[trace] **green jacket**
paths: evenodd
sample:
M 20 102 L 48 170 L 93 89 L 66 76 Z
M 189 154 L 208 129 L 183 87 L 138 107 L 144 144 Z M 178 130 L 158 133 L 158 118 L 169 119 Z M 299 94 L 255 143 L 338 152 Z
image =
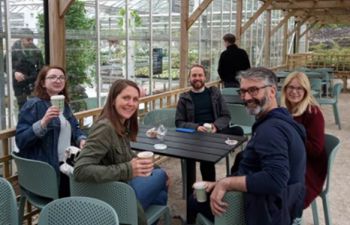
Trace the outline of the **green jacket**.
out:
M 99 183 L 113 181 L 126 181 L 133 178 L 132 167 L 130 162 L 132 158 L 136 156 L 134 152 L 131 150 L 129 137 L 122 137 L 118 136 L 109 120 L 105 119 L 95 123 L 92 127 L 85 146 L 80 153 L 77 159 L 74 170 L 74 179 L 79 182 L 94 182 Z M 147 221 L 141 205 L 138 202 L 138 225 L 147 225 Z

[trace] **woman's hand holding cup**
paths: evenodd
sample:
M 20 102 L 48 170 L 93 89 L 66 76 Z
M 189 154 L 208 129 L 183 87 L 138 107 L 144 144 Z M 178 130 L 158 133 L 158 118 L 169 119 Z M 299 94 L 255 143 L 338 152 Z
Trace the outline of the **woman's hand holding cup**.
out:
M 137 158 L 133 158 L 131 162 L 132 163 L 133 173 L 134 176 L 147 176 L 151 175 L 152 171 L 154 167 L 153 152 L 140 152 Z
M 41 120 L 40 123 L 42 128 L 46 128 L 49 122 L 54 118 L 58 117 L 60 113 L 60 112 L 59 108 L 55 106 L 52 106 L 48 108 L 44 116 Z

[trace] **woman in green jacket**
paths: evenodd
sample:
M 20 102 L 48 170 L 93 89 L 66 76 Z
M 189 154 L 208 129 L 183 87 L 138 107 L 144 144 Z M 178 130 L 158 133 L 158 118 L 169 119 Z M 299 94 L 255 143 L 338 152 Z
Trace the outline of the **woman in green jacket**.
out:
M 147 224 L 142 208 L 147 209 L 151 204 L 166 205 L 168 196 L 167 189 L 167 175 L 165 171 L 159 168 L 155 169 L 152 159 L 141 159 L 136 157 L 135 153 L 130 148 L 130 140 L 135 142 L 138 130 L 137 114 L 139 102 L 140 92 L 138 86 L 132 81 L 120 79 L 114 82 L 109 92 L 108 98 L 99 118 L 92 127 L 85 146 L 82 150 L 75 165 L 74 174 L 75 181 L 86 182 L 97 182 L 120 181 L 126 182 L 134 188 L 137 198 L 142 207 L 138 207 L 139 224 Z

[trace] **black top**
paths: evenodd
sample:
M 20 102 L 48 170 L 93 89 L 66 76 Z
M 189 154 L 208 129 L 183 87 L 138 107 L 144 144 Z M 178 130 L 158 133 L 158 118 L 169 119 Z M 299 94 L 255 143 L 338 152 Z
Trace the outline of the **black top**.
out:
M 194 103 L 195 123 L 203 124 L 204 123 L 212 123 L 214 120 L 212 105 L 211 98 L 209 91 L 206 87 L 204 91 L 200 93 L 196 93 L 191 91 L 190 94 Z
M 238 46 L 234 44 L 229 46 L 228 46 L 226 50 L 222 52 L 219 61 L 218 69 L 218 73 L 222 81 L 227 82 L 235 82 L 239 84 L 237 80 L 236 81 L 236 76 L 239 71 L 246 70 L 250 68 L 250 63 L 248 55 L 245 50 L 242 49 L 237 47 Z

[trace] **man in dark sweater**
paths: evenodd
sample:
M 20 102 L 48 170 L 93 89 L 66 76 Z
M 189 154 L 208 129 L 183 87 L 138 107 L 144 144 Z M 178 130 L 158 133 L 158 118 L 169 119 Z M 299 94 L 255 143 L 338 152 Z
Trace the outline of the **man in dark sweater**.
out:
M 192 87 L 190 91 L 181 94 L 178 101 L 175 122 L 177 127 L 194 129 L 198 132 L 209 132 L 214 133 L 218 132 L 239 135 L 243 135 L 243 130 L 239 127 L 233 127 L 229 128 L 229 124 L 231 118 L 225 102 L 220 92 L 220 90 L 215 87 L 211 87 L 209 88 L 205 87 L 206 76 L 205 69 L 202 65 L 193 65 L 190 70 L 189 75 L 189 81 Z M 203 180 L 216 181 L 215 171 L 215 167 L 214 163 L 200 162 L 200 168 Z M 186 160 L 187 164 L 187 176 L 193 180 L 194 183 L 196 176 L 195 161 L 191 160 Z M 192 189 L 191 184 L 188 184 L 187 194 L 192 194 Z M 210 127 L 209 129 L 204 126 L 205 122 Z
M 236 39 L 234 35 L 230 33 L 224 35 L 223 39 L 226 50 L 221 53 L 219 61 L 218 69 L 218 73 L 223 83 L 225 88 L 230 87 L 239 87 L 239 83 L 236 77 L 239 71 L 246 70 L 250 68 L 250 63 L 249 58 L 245 50 L 239 48 L 235 43 Z
M 247 111 L 251 114 L 256 116 L 256 121 L 252 129 L 253 133 L 244 151 L 237 173 L 233 176 L 224 178 L 216 182 L 207 182 L 207 191 L 212 192 L 210 198 L 210 208 L 208 203 L 198 203 L 192 199 L 191 206 L 195 212 L 202 212 L 213 221 L 215 215 L 219 215 L 224 213 L 228 204 L 222 200 L 226 192 L 231 191 L 237 191 L 244 192 L 245 210 L 246 219 L 248 225 L 291 225 L 294 219 L 300 217 L 302 213 L 305 189 L 304 182 L 306 162 L 306 158 L 304 141 L 306 136 L 304 128 L 296 122 L 293 119 L 286 109 L 278 107 L 276 98 L 277 88 L 277 80 L 275 75 L 272 71 L 265 68 L 254 68 L 242 73 L 240 79 L 240 95 L 246 106 Z

